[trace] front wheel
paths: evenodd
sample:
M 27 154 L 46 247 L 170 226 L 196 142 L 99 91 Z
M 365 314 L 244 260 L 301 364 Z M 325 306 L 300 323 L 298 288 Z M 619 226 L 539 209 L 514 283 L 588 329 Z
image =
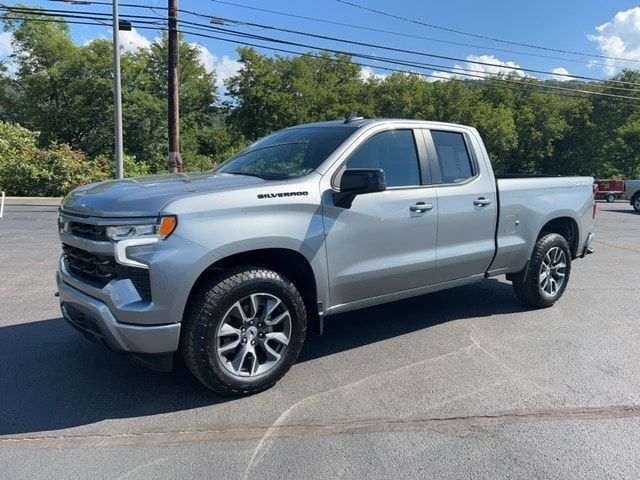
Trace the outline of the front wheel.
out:
M 569 247 L 565 239 L 559 234 L 552 233 L 539 238 L 536 243 L 529 263 L 524 272 L 516 276 L 513 281 L 513 287 L 517 297 L 526 305 L 537 307 L 548 307 L 554 304 L 563 294 L 569 280 L 571 268 L 571 255 Z
M 285 374 L 296 360 L 305 340 L 307 324 L 304 302 L 294 284 L 274 271 L 251 267 L 242 267 L 220 273 L 202 286 L 193 294 L 181 328 L 181 350 L 186 364 L 195 377 L 212 390 L 225 395 L 241 395 L 254 393 L 271 387 Z
M 611 203 L 615 202 L 616 196 L 612 194 L 611 194 L 606 197 L 606 201 L 609 203 Z
M 635 211 L 639 213 L 640 213 L 640 195 L 636 195 L 633 199 L 632 201 L 632 205 Z

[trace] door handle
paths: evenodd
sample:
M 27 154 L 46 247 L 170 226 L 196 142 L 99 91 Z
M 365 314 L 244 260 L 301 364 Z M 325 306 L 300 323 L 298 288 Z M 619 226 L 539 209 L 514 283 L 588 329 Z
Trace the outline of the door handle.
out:
M 422 202 L 418 202 L 410 206 L 410 210 L 411 212 L 422 213 L 429 211 L 433 209 L 433 204 L 429 203 Z
M 484 197 L 480 197 L 473 202 L 475 206 L 479 206 L 481 207 L 489 205 L 491 202 L 491 200 Z

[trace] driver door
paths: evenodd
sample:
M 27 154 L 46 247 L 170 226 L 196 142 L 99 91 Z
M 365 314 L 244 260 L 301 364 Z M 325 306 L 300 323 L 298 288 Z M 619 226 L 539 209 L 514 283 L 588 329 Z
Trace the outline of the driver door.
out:
M 431 186 L 421 130 L 396 129 L 375 133 L 362 141 L 346 160 L 345 168 L 382 168 L 385 172 L 388 190 L 356 196 L 350 208 L 340 208 L 334 204 L 330 193 L 323 195 L 323 212 L 327 252 L 330 296 L 332 307 L 425 286 L 435 282 L 433 275 L 436 265 L 436 252 L 438 201 L 436 189 Z

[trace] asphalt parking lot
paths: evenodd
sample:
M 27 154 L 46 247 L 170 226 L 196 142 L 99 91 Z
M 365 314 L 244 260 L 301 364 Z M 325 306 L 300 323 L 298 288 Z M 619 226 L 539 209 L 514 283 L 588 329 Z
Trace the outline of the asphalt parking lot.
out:
M 208 392 L 182 370 L 171 374 L 155 373 L 86 341 L 60 319 L 53 278 L 60 249 L 56 236 L 56 202 L 40 200 L 9 200 L 0 229 L 0 478 L 209 478 L 232 479 L 267 478 L 551 478 L 640 478 L 640 218 L 627 203 L 598 204 L 596 254 L 574 263 L 568 290 L 556 307 L 529 311 L 518 304 L 509 284 L 503 278 L 327 319 L 325 336 L 310 338 L 297 365 L 273 389 L 247 398 L 225 399 Z

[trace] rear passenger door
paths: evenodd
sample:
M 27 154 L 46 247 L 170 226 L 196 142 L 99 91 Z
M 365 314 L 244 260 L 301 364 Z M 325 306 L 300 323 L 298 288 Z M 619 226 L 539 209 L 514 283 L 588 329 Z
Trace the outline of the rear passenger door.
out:
M 436 275 L 439 282 L 455 280 L 484 274 L 490 265 L 495 251 L 495 233 L 497 217 L 497 201 L 493 176 L 476 153 L 481 146 L 473 143 L 474 139 L 466 130 L 438 130 L 432 129 L 425 132 L 434 182 L 437 186 L 438 206 L 437 264 Z

